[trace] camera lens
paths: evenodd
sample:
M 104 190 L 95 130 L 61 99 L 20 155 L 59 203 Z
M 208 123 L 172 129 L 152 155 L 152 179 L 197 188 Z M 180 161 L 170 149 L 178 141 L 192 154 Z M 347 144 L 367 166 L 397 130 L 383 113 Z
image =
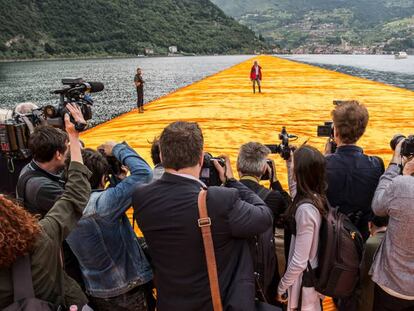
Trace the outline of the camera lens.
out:
M 407 138 L 403 135 L 401 134 L 398 134 L 394 135 L 394 136 L 390 142 L 390 146 L 393 151 L 394 151 L 397 145 L 401 140 Z

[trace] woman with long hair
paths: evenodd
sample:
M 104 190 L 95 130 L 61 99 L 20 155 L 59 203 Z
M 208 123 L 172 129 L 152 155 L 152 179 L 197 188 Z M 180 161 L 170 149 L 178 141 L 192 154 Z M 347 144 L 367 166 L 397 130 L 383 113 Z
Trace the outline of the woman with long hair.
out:
M 61 246 L 63 241 L 74 227 L 82 215 L 82 211 L 88 202 L 90 191 L 90 185 L 88 179 L 89 171 L 83 164 L 78 133 L 66 114 L 65 119 L 66 130 L 69 136 L 71 159 L 68 171 L 68 178 L 63 195 L 54 205 L 42 220 L 39 220 L 17 204 L 0 194 L 0 310 L 12 304 L 14 300 L 13 293 L 12 270 L 13 264 L 24 256 L 28 255 L 30 260 L 33 287 L 36 298 L 49 302 L 56 306 L 77 304 L 80 308 L 87 303 L 87 299 L 77 284 L 65 274 L 62 268 Z
M 307 267 L 309 261 L 312 268 L 316 268 L 318 264 L 317 254 L 319 238 L 319 231 L 322 221 L 322 217 L 327 211 L 325 161 L 324 157 L 316 148 L 306 145 L 297 149 L 293 154 L 293 167 L 291 158 L 288 162 L 288 168 L 289 186 L 293 202 L 287 212 L 287 219 L 290 229 L 293 234 L 290 246 L 289 256 L 286 271 L 278 286 L 278 301 L 289 304 L 287 310 L 291 311 L 299 309 L 303 311 L 317 311 L 321 310 L 321 295 L 312 287 L 302 287 L 302 277 Z

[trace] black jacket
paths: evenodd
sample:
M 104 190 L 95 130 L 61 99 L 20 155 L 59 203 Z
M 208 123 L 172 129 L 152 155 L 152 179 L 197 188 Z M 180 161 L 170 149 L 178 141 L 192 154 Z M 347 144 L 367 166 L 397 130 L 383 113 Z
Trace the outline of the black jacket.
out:
M 198 181 L 165 172 L 162 178 L 148 185 L 138 187 L 133 196 L 134 213 L 148 245 L 154 268 L 158 296 L 157 309 L 161 311 L 212 310 L 211 296 L 201 233 L 197 223 L 199 217 L 197 203 L 201 185 Z M 207 197 L 207 209 L 212 222 L 212 233 L 215 250 L 222 301 L 225 310 L 254 310 L 254 292 L 255 288 L 252 261 L 247 239 L 268 230 L 272 225 L 272 214 L 262 200 L 239 182 L 230 182 L 228 185 L 237 189 L 222 187 L 209 187 Z
M 276 248 L 274 234 L 274 225 L 273 227 L 251 240 L 250 246 L 253 256 L 253 260 L 255 272 L 259 274 L 259 282 L 268 302 L 274 304 L 276 303 L 277 287 L 280 280 L 280 277 L 278 269 L 278 262 L 276 254 Z M 261 185 L 259 183 L 249 179 L 242 179 L 239 181 L 260 196 L 273 213 L 274 223 L 282 224 L 281 220 L 281 216 L 286 210 L 290 202 L 290 197 L 288 193 L 284 191 L 282 187 L 278 181 L 271 184 L 272 189 L 268 189 Z M 256 295 L 261 301 L 262 296 L 259 290 Z
M 339 207 L 339 211 L 350 216 L 351 220 L 357 227 L 363 236 L 365 241 L 369 237 L 368 222 L 372 216 L 371 204 L 379 179 L 384 172 L 384 165 L 382 159 L 375 157 L 365 155 L 360 147 L 351 145 L 338 147 L 335 153 L 326 156 L 327 164 L 328 192 L 327 190 L 328 200 L 333 207 Z

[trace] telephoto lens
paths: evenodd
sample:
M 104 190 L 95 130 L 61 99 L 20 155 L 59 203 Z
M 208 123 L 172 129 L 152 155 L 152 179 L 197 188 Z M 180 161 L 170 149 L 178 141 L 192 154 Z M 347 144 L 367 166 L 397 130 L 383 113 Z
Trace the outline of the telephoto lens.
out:
M 401 134 L 397 134 L 391 139 L 390 144 L 390 146 L 393 151 L 395 151 L 395 149 L 398 143 L 402 140 L 406 138 L 407 137 Z

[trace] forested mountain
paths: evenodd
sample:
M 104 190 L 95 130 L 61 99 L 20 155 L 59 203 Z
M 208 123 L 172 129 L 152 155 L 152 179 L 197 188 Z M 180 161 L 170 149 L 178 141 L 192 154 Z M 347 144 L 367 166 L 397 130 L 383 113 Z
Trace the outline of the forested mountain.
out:
M 269 42 L 283 49 L 298 50 L 304 50 L 309 52 L 320 51 L 349 51 L 367 48 L 372 51 L 386 51 L 410 49 L 414 49 L 414 0 L 211 0 L 227 13 L 262 36 Z
M 144 48 L 152 48 L 157 53 L 166 53 L 169 46 L 174 45 L 181 51 L 189 53 L 234 53 L 249 52 L 264 46 L 247 27 L 241 25 L 232 18 L 228 17 L 218 8 L 208 0 L 89 0 L 85 1 L 67 0 L 20 0 L 16 1 L 0 0 L 0 58 L 22 58 L 62 56 L 113 55 L 127 54 L 131 55 L 144 54 Z

